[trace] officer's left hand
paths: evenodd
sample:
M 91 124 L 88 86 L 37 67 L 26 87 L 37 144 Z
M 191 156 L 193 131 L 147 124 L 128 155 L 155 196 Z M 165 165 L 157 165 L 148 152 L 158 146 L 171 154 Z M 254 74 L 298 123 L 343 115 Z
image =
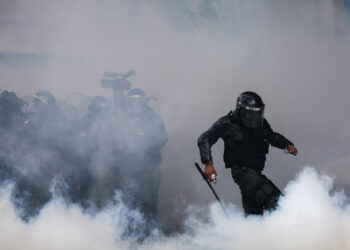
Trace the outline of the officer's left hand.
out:
M 287 148 L 288 152 L 293 155 L 295 156 L 299 153 L 298 152 L 297 148 L 293 145 L 289 145 Z

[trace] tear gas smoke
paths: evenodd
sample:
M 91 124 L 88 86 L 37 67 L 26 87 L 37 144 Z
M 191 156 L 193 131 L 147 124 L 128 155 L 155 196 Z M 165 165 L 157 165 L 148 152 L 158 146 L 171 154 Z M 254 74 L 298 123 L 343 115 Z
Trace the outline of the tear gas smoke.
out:
M 65 204 L 58 198 L 48 203 L 39 216 L 27 224 L 17 219 L 13 206 L 9 200 L 9 188 L 1 188 L 0 211 L 2 218 L 0 225 L 0 248 L 5 249 L 123 249 L 247 249 L 349 249 L 350 241 L 347 236 L 350 232 L 350 207 L 346 198 L 342 192 L 331 193 L 333 181 L 330 177 L 318 175 L 313 168 L 308 167 L 303 170 L 294 181 L 290 182 L 284 190 L 285 195 L 280 202 L 280 206 L 275 212 L 259 217 L 253 216 L 246 218 L 233 204 L 226 204 L 230 209 L 230 217 L 228 221 L 217 205 L 213 204 L 210 211 L 210 221 L 206 223 L 190 217 L 187 221 L 188 230 L 183 234 L 167 237 L 156 234 L 142 243 L 130 240 L 123 240 L 121 235 L 123 226 L 121 219 L 127 212 L 131 216 L 138 217 L 137 211 L 125 210 L 121 202 L 118 206 L 110 207 L 95 217 L 83 212 L 78 207 Z
M 205 204 L 213 200 L 193 168 L 193 162 L 199 158 L 196 141 L 201 132 L 208 128 L 210 124 L 233 108 L 236 97 L 243 91 L 254 90 L 260 94 L 266 104 L 266 116 L 275 130 L 282 132 L 301 149 L 298 159 L 292 159 L 272 149 L 267 161 L 266 174 L 281 188 L 305 165 L 311 164 L 336 176 L 336 183 L 348 191 L 350 180 L 346 164 L 338 164 L 338 159 L 347 159 L 350 138 L 348 109 L 350 102 L 348 97 L 350 72 L 349 28 L 345 6 L 340 0 L 300 1 L 274 1 L 270 0 L 252 1 L 207 0 L 161 1 L 85 1 L 1 0 L 0 5 L 0 89 L 12 89 L 20 96 L 31 95 L 42 88 L 55 94 L 65 116 L 64 123 L 55 117 L 38 133 L 41 141 L 55 142 L 59 149 L 38 148 L 27 142 L 21 143 L 21 137 L 10 133 L 4 139 L 6 146 L 17 151 L 16 157 L 9 156 L 9 162 L 26 180 L 23 185 L 35 183 L 34 187 L 43 186 L 49 191 L 53 181 L 68 184 L 55 179 L 72 176 L 70 183 L 76 184 L 88 179 L 80 175 L 82 170 L 73 163 L 84 162 L 84 155 L 89 154 L 88 143 L 69 143 L 75 134 L 58 134 L 57 129 L 65 130 L 74 118 L 80 118 L 88 112 L 87 104 L 93 96 L 111 96 L 108 90 L 100 88 L 99 81 L 104 71 L 126 72 L 132 68 L 138 72 L 132 79 L 132 85 L 143 89 L 150 95 L 159 98 L 151 104 L 164 120 L 170 140 L 163 151 L 164 159 L 159 204 L 160 215 L 167 232 L 181 231 L 188 204 Z M 235 248 L 250 247 L 252 242 L 246 234 L 240 239 L 240 229 L 266 236 L 257 239 L 262 247 L 269 243 L 267 239 L 277 239 L 273 233 L 280 237 L 277 246 L 297 246 L 298 242 L 319 242 L 317 236 L 325 240 L 323 227 L 315 231 L 311 222 L 317 221 L 314 216 L 326 216 L 333 226 L 330 235 L 347 230 L 347 207 L 331 205 L 337 198 L 322 191 L 318 193 L 327 200 L 315 201 L 313 195 L 304 196 L 306 190 L 325 190 L 314 173 L 304 174 L 290 188 L 290 193 L 282 202 L 281 209 L 271 216 L 246 220 L 235 214 L 230 222 L 226 222 L 214 211 L 214 224 L 196 224 L 215 235 L 222 234 L 221 243 L 229 245 L 234 238 Z M 91 230 L 91 234 L 106 241 L 113 248 L 120 235 L 114 231 L 123 226 L 111 229 L 108 212 L 92 219 L 72 204 L 65 208 L 53 201 L 46 205 L 41 215 L 27 225 L 15 219 L 6 191 L 1 202 L 10 221 L 18 229 L 2 233 L 7 244 L 22 244 L 12 237 L 17 230 L 27 236 L 28 247 L 33 239 L 41 238 L 57 221 L 47 215 L 56 209 L 61 221 L 69 223 L 70 213 L 78 218 L 70 228 L 78 231 L 80 222 Z M 223 144 L 213 147 L 214 162 L 219 172 L 217 190 L 223 200 L 240 204 L 239 190 L 233 184 L 230 174 L 224 172 L 221 161 Z M 194 229 L 196 237 L 187 234 L 170 239 L 162 239 L 151 247 L 167 247 L 171 248 L 192 246 L 197 249 L 205 243 L 215 248 L 205 231 Z M 328 213 L 297 213 L 299 204 L 308 206 L 310 200 L 320 209 L 335 208 Z M 56 242 L 55 234 L 51 235 L 53 249 L 61 244 L 75 242 L 65 229 L 57 229 L 56 233 L 63 239 Z M 102 235 L 91 226 L 102 220 L 98 227 L 104 228 L 106 235 Z M 51 192 L 42 192 L 42 198 L 48 202 L 52 197 Z M 348 243 L 339 233 L 337 240 L 348 247 Z M 301 238 L 308 234 L 307 229 L 316 232 L 308 239 Z M 305 186 L 302 193 L 295 193 L 296 187 Z M 291 206 L 292 212 L 284 204 L 295 199 Z M 107 129 L 99 138 L 108 139 Z M 324 246 L 336 246 L 334 242 L 324 242 Z M 302 217 L 294 224 L 289 218 Z M 18 208 L 25 207 L 24 203 L 15 203 Z M 338 166 L 331 169 L 329 161 Z M 287 232 L 292 232 L 294 237 L 288 238 Z M 345 224 L 335 218 L 343 218 Z M 91 238 L 84 234 L 85 241 Z M 61 176 L 54 176 L 59 171 Z

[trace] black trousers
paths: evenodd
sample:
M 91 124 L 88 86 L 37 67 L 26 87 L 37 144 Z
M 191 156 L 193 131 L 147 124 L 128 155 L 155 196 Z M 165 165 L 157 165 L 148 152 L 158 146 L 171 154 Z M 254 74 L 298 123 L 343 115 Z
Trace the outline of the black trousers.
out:
M 259 171 L 246 167 L 236 165 L 231 167 L 231 173 L 234 180 L 238 185 L 240 189 L 242 197 L 242 204 L 246 215 L 255 214 L 259 215 L 263 214 L 263 211 L 266 210 L 272 211 L 276 208 L 278 200 L 282 192 L 264 175 Z
M 152 159 L 146 158 L 140 160 L 136 157 L 132 158 L 130 157 L 125 160 L 126 163 L 119 169 L 118 176 L 118 181 L 117 188 L 123 192 L 123 202 L 130 208 L 139 210 L 143 216 L 144 221 L 135 221 L 132 217 L 128 218 L 128 225 L 123 234 L 125 236 L 137 236 L 141 238 L 149 236 L 150 232 L 154 229 L 160 229 L 158 218 L 158 195 L 161 182 L 161 161 L 156 161 Z

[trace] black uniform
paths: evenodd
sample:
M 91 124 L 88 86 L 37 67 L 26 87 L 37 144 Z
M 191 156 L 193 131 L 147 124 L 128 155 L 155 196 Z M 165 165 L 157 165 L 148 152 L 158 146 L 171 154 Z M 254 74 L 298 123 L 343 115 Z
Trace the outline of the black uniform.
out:
M 168 139 L 162 119 L 149 107 L 144 107 L 142 112 L 135 115 L 127 115 L 125 122 L 122 126 L 120 136 L 120 142 L 122 146 L 119 152 L 119 158 L 118 162 L 121 163 L 118 167 L 119 183 L 120 188 L 124 193 L 124 200 L 129 206 L 140 210 L 144 217 L 145 221 L 143 225 L 136 225 L 132 226 L 130 224 L 125 235 L 136 234 L 147 235 L 149 231 L 158 226 L 158 221 L 157 217 L 158 213 L 158 194 L 161 178 L 161 169 L 162 159 L 161 148 L 166 144 Z
M 263 126 L 260 128 L 250 128 L 243 125 L 240 120 L 237 109 L 217 121 L 204 133 L 199 137 L 198 142 L 202 163 L 205 164 L 212 160 L 211 151 L 212 145 L 216 143 L 219 138 L 223 139 L 225 147 L 224 154 L 224 160 L 226 167 L 231 169 L 233 179 L 239 185 L 242 195 L 242 203 L 246 214 L 261 214 L 264 209 L 272 209 L 276 206 L 278 198 L 282 192 L 265 176 L 261 174 L 265 164 L 266 156 L 270 145 L 283 149 L 294 144 L 280 134 L 273 131 L 265 118 L 263 121 Z
M 161 118 L 148 104 L 149 99 L 143 90 L 139 89 L 131 89 L 127 95 L 127 105 L 125 111 L 119 113 L 117 126 L 114 132 L 116 143 L 118 150 L 114 155 L 117 163 L 116 168 L 118 179 L 117 183 L 118 189 L 123 192 L 123 200 L 129 208 L 140 210 L 144 218 L 144 222 L 140 223 L 136 223 L 132 217 L 128 218 L 128 225 L 124 233 L 125 236 L 137 236 L 142 238 L 148 236 L 153 229 L 159 228 L 158 221 L 158 192 L 160 187 L 162 158 L 161 149 L 167 142 L 168 138 L 164 124 Z

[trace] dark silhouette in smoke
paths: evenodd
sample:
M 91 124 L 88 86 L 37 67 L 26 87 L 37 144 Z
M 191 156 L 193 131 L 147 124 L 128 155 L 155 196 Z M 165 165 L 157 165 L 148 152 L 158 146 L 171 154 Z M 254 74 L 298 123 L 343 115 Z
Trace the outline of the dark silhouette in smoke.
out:
M 277 186 L 283 187 L 306 163 L 319 166 L 337 176 L 347 187 L 350 179 L 346 163 L 333 168 L 327 163 L 348 157 L 350 119 L 346 116 L 349 105 L 349 40 L 349 24 L 344 25 L 342 16 L 345 12 L 340 3 L 348 0 L 314 1 L 223 1 L 219 0 L 181 1 L 85 1 L 3 0 L 0 4 L 1 51 L 0 55 L 1 89 L 13 89 L 20 96 L 33 93 L 40 89 L 50 90 L 58 98 L 80 91 L 92 96 L 105 94 L 96 82 L 103 69 L 122 68 L 132 64 L 142 73 L 142 81 L 148 92 L 162 97 L 158 109 L 165 121 L 172 139 L 164 153 L 165 165 L 159 206 L 161 217 L 169 232 L 181 230 L 188 204 L 199 203 L 205 207 L 212 199 L 212 195 L 203 193 L 200 180 L 191 166 L 198 154 L 195 144 L 199 131 L 204 131 L 220 110 L 229 110 L 232 94 L 237 95 L 245 89 L 255 89 L 269 100 L 266 116 L 277 129 L 286 128 L 299 143 L 302 153 L 296 162 L 272 149 L 267 162 L 266 174 L 276 181 Z M 65 141 L 76 142 L 79 147 L 62 143 L 61 149 L 68 151 L 80 161 L 92 157 L 95 143 L 88 129 L 85 137 Z M 216 186 L 223 200 L 240 204 L 240 195 L 238 188 L 232 192 L 232 180 L 229 174 L 224 174 L 223 161 L 216 161 L 220 180 Z M 69 123 L 87 114 L 88 103 L 84 105 L 85 111 L 78 109 L 78 115 L 74 115 L 74 109 L 57 101 L 57 105 Z M 223 145 L 219 143 L 213 149 L 214 158 L 219 159 Z M 61 156 L 46 154 L 46 158 L 53 157 L 61 165 Z M 27 157 L 27 165 L 34 165 L 35 158 Z M 76 166 L 69 171 L 82 172 Z M 90 168 L 83 168 L 86 174 L 91 172 Z M 53 179 L 63 180 L 63 174 Z M 280 120 L 281 114 L 289 114 Z M 25 169 L 18 167 L 20 173 Z M 176 117 L 173 111 L 176 107 Z
M 12 200 L 19 212 L 20 216 L 24 221 L 28 221 L 39 213 L 43 206 L 51 200 L 54 194 L 59 194 L 69 203 L 77 204 L 87 211 L 94 213 L 98 212 L 110 205 L 116 203 L 115 196 L 115 191 L 121 191 L 122 202 L 132 209 L 139 210 L 145 219 L 136 222 L 131 218 L 127 218 L 128 224 L 124 232 L 124 236 L 146 236 L 154 229 L 159 227 L 157 216 L 158 193 L 160 184 L 162 159 L 161 148 L 167 143 L 167 135 L 162 120 L 148 104 L 150 99 L 142 89 L 132 89 L 125 95 L 124 90 L 118 91 L 118 98 L 123 98 L 124 102 L 114 104 L 103 96 L 94 96 L 88 105 L 86 114 L 82 114 L 76 106 L 63 102 L 56 102 L 54 95 L 47 91 L 40 91 L 36 93 L 26 102 L 16 96 L 14 92 L 4 91 L 0 94 L 0 112 L 1 120 L 0 127 L 1 145 L 0 172 L 1 182 L 12 181 L 14 185 L 12 196 Z
M 297 151 L 292 142 L 280 134 L 273 131 L 264 116 L 265 105 L 259 95 L 250 91 L 246 91 L 239 96 L 236 102 L 236 109 L 227 115 L 220 118 L 205 132 L 199 137 L 198 142 L 202 163 L 205 164 L 205 173 L 207 178 L 211 181 L 215 180 L 217 174 L 213 164 L 213 160 L 211 152 L 211 147 L 221 138 L 224 142 L 225 147 L 224 154 L 225 167 L 231 169 L 232 177 L 239 187 L 242 195 L 242 203 L 246 215 L 255 214 L 262 215 L 265 210 L 272 211 L 276 209 L 281 192 L 262 172 L 264 168 L 267 155 L 269 151 L 269 145 L 286 150 L 291 154 L 296 155 Z

